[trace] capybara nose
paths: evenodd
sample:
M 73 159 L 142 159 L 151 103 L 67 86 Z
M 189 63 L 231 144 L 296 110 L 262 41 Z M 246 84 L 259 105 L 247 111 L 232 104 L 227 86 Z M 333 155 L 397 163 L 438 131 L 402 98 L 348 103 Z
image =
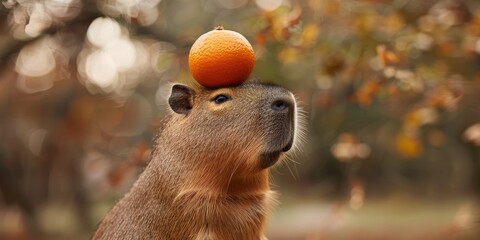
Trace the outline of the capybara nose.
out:
M 293 108 L 293 104 L 291 100 L 283 99 L 278 99 L 274 101 L 273 102 L 271 105 L 271 109 L 277 112 L 287 111 Z

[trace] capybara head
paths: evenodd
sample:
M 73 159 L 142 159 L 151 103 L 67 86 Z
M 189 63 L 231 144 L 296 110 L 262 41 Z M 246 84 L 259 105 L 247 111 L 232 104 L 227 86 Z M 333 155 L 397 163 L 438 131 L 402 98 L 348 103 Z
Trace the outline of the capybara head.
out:
M 283 153 L 291 149 L 295 139 L 296 121 L 296 102 L 292 93 L 281 87 L 258 83 L 248 83 L 238 86 L 216 89 L 200 88 L 196 89 L 176 83 L 172 88 L 172 92 L 168 101 L 171 108 L 175 113 L 171 119 L 174 123 L 178 136 L 181 140 L 178 144 L 182 145 L 180 151 L 192 150 L 199 154 L 191 161 L 206 167 L 211 167 L 213 171 L 221 170 L 235 176 L 253 174 L 275 164 Z

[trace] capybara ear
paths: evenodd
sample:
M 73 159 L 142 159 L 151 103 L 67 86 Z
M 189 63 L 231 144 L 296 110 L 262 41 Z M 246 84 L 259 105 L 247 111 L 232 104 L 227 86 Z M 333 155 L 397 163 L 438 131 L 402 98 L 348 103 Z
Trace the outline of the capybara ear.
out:
M 195 93 L 195 91 L 191 88 L 185 85 L 180 84 L 176 84 L 174 85 L 173 85 L 171 94 L 169 98 L 168 102 L 170 106 L 173 111 L 179 114 L 183 114 L 188 115 L 193 106 L 193 100 Z

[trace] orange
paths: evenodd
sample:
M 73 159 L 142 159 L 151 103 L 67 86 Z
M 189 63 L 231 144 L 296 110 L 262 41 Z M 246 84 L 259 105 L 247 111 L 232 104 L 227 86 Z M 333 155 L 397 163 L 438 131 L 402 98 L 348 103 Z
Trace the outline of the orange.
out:
M 255 60 L 255 56 L 252 46 L 244 36 L 237 32 L 223 29 L 223 27 L 218 27 L 202 35 L 195 41 L 191 48 L 189 55 L 189 65 L 190 71 L 195 80 L 202 85 L 209 88 L 215 88 L 238 85 L 246 81 L 253 69 Z

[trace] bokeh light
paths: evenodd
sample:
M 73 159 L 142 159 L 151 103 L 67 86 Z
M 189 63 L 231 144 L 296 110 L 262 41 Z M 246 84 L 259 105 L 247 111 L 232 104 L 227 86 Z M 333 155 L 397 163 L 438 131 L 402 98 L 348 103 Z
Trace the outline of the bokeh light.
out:
M 476 146 L 480 146 L 480 123 L 478 123 L 468 127 L 464 132 L 463 134 L 463 138 L 467 141 L 472 143 L 476 145 Z
M 103 47 L 111 42 L 120 38 L 121 34 L 121 27 L 116 21 L 109 18 L 96 18 L 90 25 L 87 32 L 87 37 L 89 41 L 94 45 L 98 47 Z
M 117 67 L 118 71 L 125 71 L 129 69 L 133 66 L 136 59 L 136 49 L 134 45 L 130 40 L 125 38 L 120 38 L 122 39 L 117 39 L 107 44 L 104 49 L 105 53 L 111 57 Z
M 63 20 L 68 20 L 77 17 L 80 12 L 82 8 L 82 1 L 78 0 L 49 0 L 51 1 L 46 1 L 44 2 L 46 11 L 52 15 L 54 17 Z
M 96 50 L 90 54 L 86 59 L 85 64 L 85 68 L 86 76 L 95 84 L 104 89 L 108 89 L 107 92 L 111 92 L 115 88 L 119 78 L 118 73 L 117 66 L 115 62 L 110 55 L 109 55 L 104 51 L 100 50 Z
M 278 8 L 282 5 L 283 0 L 255 0 L 255 2 L 257 5 L 257 6 L 266 11 L 272 11 Z
M 332 146 L 331 151 L 335 158 L 336 158 L 340 161 L 344 161 L 346 162 L 350 161 L 354 159 L 363 159 L 367 158 L 370 154 L 370 147 L 363 143 L 359 143 L 356 137 L 351 134 L 347 133 L 342 133 L 338 138 L 337 143 Z
M 37 44 L 27 46 L 22 49 L 19 54 L 16 60 L 16 71 L 20 74 L 27 76 L 33 77 L 37 77 L 45 75 L 52 71 L 56 67 L 56 62 L 50 45 L 49 47 L 48 41 L 44 41 Z
M 44 7 L 45 6 L 40 3 L 34 3 L 30 8 L 29 10 L 30 14 L 29 19 L 29 23 L 25 25 L 25 33 L 31 37 L 35 37 L 39 35 L 46 29 L 51 26 L 52 22 L 52 19 L 50 15 L 46 13 Z

